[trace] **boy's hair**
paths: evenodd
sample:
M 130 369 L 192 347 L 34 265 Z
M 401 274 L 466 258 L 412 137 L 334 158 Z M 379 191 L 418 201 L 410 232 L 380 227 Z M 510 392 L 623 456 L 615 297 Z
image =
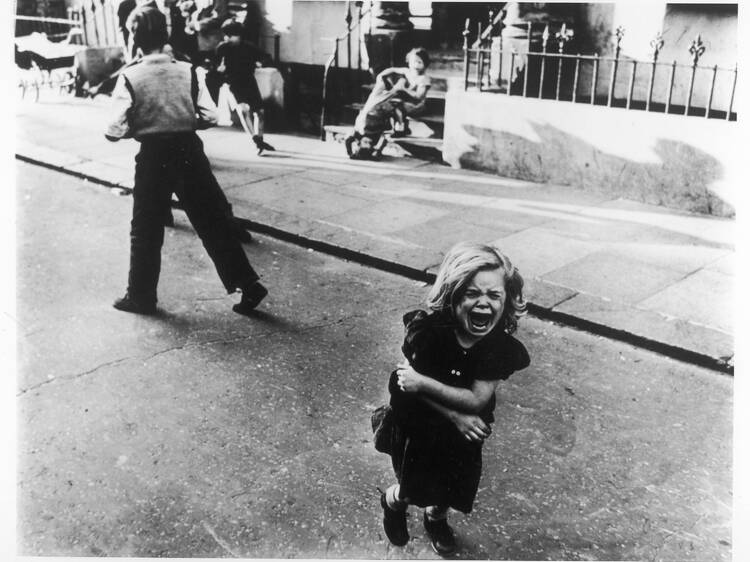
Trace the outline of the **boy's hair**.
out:
M 162 48 L 168 41 L 168 37 L 166 17 L 155 5 L 146 4 L 148 5 L 138 7 L 134 10 L 129 19 L 134 46 L 141 49 L 144 52 L 148 52 Z
M 446 254 L 437 274 L 435 282 L 428 295 L 426 303 L 431 310 L 448 312 L 453 315 L 454 306 L 462 297 L 466 287 L 478 271 L 501 269 L 504 273 L 504 285 L 506 293 L 504 309 L 499 323 L 507 333 L 512 333 L 517 328 L 517 320 L 526 313 L 526 304 L 522 292 L 524 282 L 516 267 L 511 263 L 510 259 L 493 246 L 466 242 L 455 244 Z
M 409 59 L 413 56 L 417 56 L 423 61 L 425 69 L 429 66 L 430 62 L 429 54 L 425 48 L 421 47 L 417 47 L 410 50 L 406 55 L 405 60 L 408 66 Z
M 243 27 L 240 23 L 233 19 L 227 19 L 221 26 L 221 30 L 224 35 L 229 37 L 234 36 L 242 36 L 243 32 Z

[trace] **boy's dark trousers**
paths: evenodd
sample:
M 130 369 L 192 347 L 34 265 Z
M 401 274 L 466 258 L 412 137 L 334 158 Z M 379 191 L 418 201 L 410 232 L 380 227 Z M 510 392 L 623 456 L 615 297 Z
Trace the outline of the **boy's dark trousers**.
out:
M 194 133 L 146 135 L 140 139 L 141 147 L 136 159 L 131 228 L 131 246 L 128 294 L 136 301 L 146 304 L 156 304 L 161 260 L 161 249 L 164 238 L 164 217 L 168 213 L 173 191 L 177 196 L 215 266 L 218 274 L 228 293 L 251 286 L 259 277 L 250 264 L 242 247 L 231 227 L 231 220 L 226 208 L 227 202 L 212 172 L 200 138 Z

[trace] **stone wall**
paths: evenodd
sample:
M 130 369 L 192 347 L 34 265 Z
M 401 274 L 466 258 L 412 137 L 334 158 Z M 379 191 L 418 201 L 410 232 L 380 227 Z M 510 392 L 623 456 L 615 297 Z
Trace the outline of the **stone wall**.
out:
M 588 190 L 688 211 L 723 216 L 733 216 L 737 194 L 740 189 L 739 152 L 740 136 L 736 122 L 638 111 L 468 91 L 457 88 L 447 93 L 443 155 L 444 160 L 455 167 L 486 171 L 513 178 L 571 186 L 571 189 Z

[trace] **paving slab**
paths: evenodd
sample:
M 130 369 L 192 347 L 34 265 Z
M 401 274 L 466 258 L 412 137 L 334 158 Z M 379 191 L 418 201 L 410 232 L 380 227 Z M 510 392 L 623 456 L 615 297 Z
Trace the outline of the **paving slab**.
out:
M 75 154 L 35 143 L 23 141 L 17 141 L 15 149 L 17 154 L 51 166 L 62 168 L 82 162 L 83 158 Z
M 321 185 L 316 182 L 311 182 L 304 176 L 294 177 L 294 183 L 284 183 L 276 184 L 272 199 L 264 201 L 265 205 L 276 210 L 313 219 L 327 219 L 336 222 L 339 215 L 354 213 L 366 208 L 370 205 L 369 201 L 360 197 L 354 197 L 341 193 L 336 193 L 321 189 Z
M 714 267 L 720 270 L 730 263 L 734 254 L 731 250 L 716 247 L 712 245 L 667 243 L 659 243 L 655 241 L 646 244 L 629 241 L 613 242 L 607 246 L 609 253 L 649 263 L 659 267 L 663 267 L 688 274 L 702 268 L 710 268 Z
M 705 269 L 718 272 L 730 276 L 735 277 L 737 270 L 737 260 L 735 252 L 732 251 L 717 260 L 706 265 Z
M 497 236 L 497 229 L 472 224 L 455 215 L 448 215 L 435 218 L 397 231 L 399 237 L 422 246 L 438 250 L 450 247 L 457 240 L 474 240 L 478 242 L 487 242 Z
M 659 267 L 637 260 L 615 255 L 602 251 L 598 251 L 585 256 L 575 261 L 544 274 L 543 279 L 593 295 L 628 304 L 634 305 L 655 294 L 683 278 L 684 274 L 663 267 Z
M 731 357 L 734 353 L 733 339 L 724 332 L 677 318 L 668 318 L 656 311 L 640 309 L 618 302 L 587 294 L 578 294 L 556 306 L 554 310 L 581 319 L 603 325 L 654 341 L 661 342 L 717 359 Z
M 526 213 L 494 208 L 480 207 L 466 207 L 454 213 L 454 217 L 463 222 L 480 227 L 493 229 L 496 233 L 495 238 L 502 236 L 508 236 L 514 233 L 545 224 L 549 219 L 545 217 Z
M 363 228 L 378 234 L 397 233 L 401 230 L 446 215 L 448 211 L 437 209 L 428 205 L 418 204 L 402 200 L 387 200 L 368 206 L 363 209 L 337 215 L 333 215 L 330 219 L 341 225 L 353 228 Z
M 525 276 L 521 272 L 524 279 L 524 297 L 527 301 L 539 307 L 550 310 L 554 308 L 578 294 L 576 290 L 551 283 L 537 278 Z
M 703 269 L 695 272 L 681 280 L 667 287 L 637 304 L 639 308 L 656 311 L 721 331 L 729 335 L 733 332 L 735 318 L 734 281 L 731 276 L 715 271 Z M 716 295 L 730 296 L 728 298 L 715 298 Z
M 567 239 L 549 232 L 541 228 L 534 227 L 492 241 L 507 254 L 520 270 L 523 275 L 531 277 L 539 277 L 564 266 L 598 250 L 601 246 L 592 242 Z

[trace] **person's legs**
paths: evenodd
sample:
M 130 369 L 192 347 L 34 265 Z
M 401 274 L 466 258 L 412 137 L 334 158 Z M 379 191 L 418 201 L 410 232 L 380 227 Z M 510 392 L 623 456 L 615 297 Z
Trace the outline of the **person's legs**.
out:
M 381 494 L 380 502 L 383 510 L 383 525 L 385 533 L 390 542 L 397 546 L 403 546 L 407 544 L 409 537 L 406 519 L 406 513 L 408 505 L 408 500 L 400 496 L 400 485 L 394 484 Z
M 131 240 L 130 263 L 127 293 L 125 297 L 115 302 L 114 306 L 121 310 L 144 313 L 154 312 L 157 300 L 157 288 L 160 271 L 161 257 L 161 248 L 163 243 L 165 217 L 169 212 L 171 193 L 170 187 L 172 171 L 169 162 L 168 148 L 160 144 L 145 141 L 136 157 L 135 182 L 133 193 L 133 209 L 130 234 Z
M 176 191 L 190 221 L 193 225 L 209 255 L 214 263 L 218 274 L 228 293 L 232 293 L 239 289 L 243 294 L 240 310 L 235 307 L 235 311 L 244 314 L 256 307 L 268 292 L 259 282 L 259 277 L 250 264 L 234 231 L 231 218 L 227 211 L 227 199 L 217 194 L 222 191 L 212 172 L 201 141 L 196 135 L 189 135 L 186 141 L 182 181 L 178 183 Z
M 425 509 L 423 521 L 424 527 L 431 540 L 431 544 L 433 548 L 438 554 L 443 555 L 449 554 L 455 551 L 456 543 L 454 532 L 447 522 L 448 506 L 430 506 Z
M 246 100 L 250 107 L 253 114 L 253 126 L 255 133 L 253 139 L 258 150 L 258 155 L 265 151 L 273 151 L 276 149 L 264 140 L 265 115 L 263 105 L 263 100 L 256 81 L 253 76 L 248 83 L 245 93 Z
M 254 139 L 256 135 L 256 130 L 254 126 L 254 122 L 250 108 L 247 103 L 237 103 L 237 113 L 242 127 L 244 131 L 248 134 Z

